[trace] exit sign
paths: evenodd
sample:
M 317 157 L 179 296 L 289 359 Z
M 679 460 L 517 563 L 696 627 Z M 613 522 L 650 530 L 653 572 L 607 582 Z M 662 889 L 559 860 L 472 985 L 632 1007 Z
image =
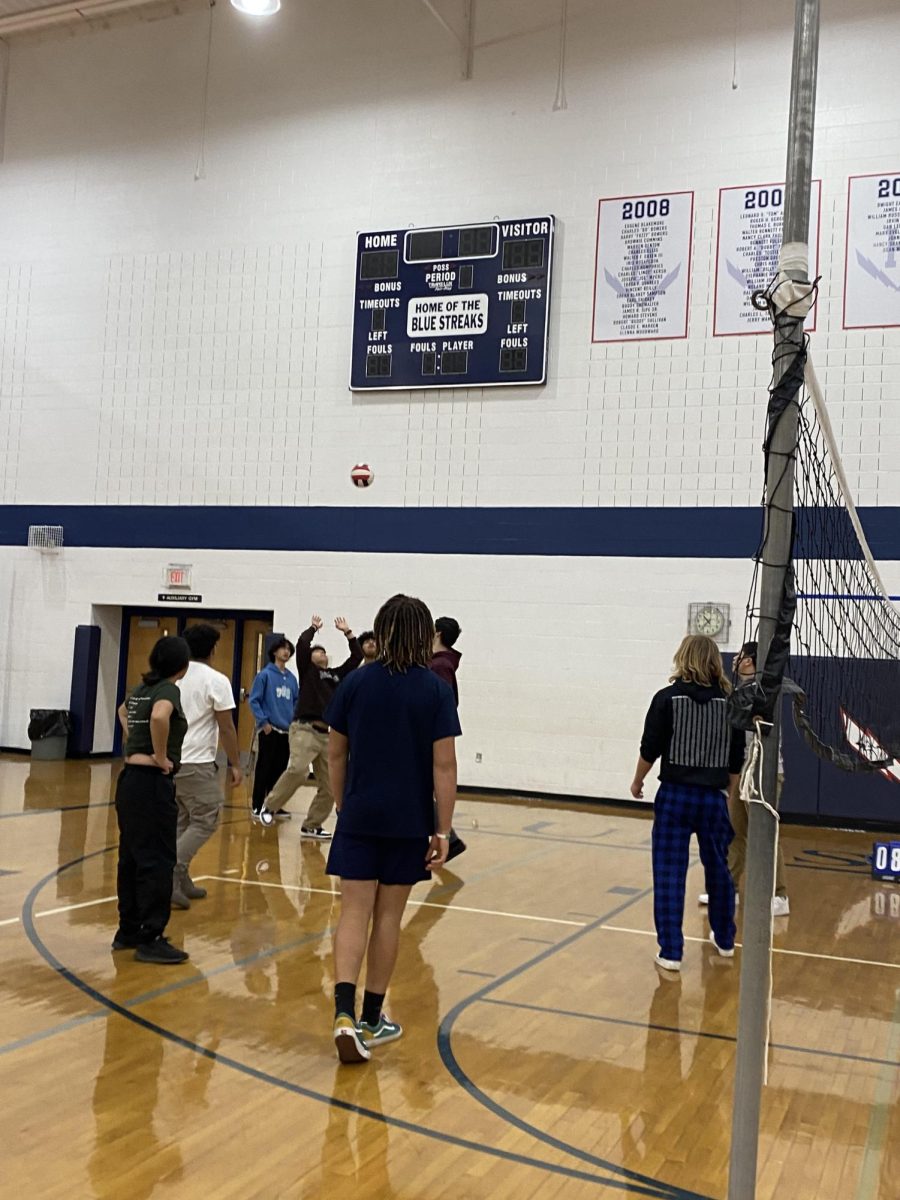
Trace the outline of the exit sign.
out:
M 164 586 L 168 589 L 184 589 L 189 591 L 191 587 L 192 564 L 185 564 L 169 563 L 165 569 Z

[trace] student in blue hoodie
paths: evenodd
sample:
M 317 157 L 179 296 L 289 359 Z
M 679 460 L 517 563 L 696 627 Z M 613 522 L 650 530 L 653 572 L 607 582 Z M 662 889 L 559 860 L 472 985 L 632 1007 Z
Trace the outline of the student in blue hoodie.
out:
M 298 680 L 287 668 L 287 663 L 294 654 L 295 646 L 285 637 L 271 645 L 268 653 L 269 663 L 255 678 L 249 698 L 250 707 L 255 719 L 258 748 L 251 807 L 254 814 L 259 814 L 263 807 L 265 799 L 287 766 L 289 757 L 288 731 L 299 692 Z

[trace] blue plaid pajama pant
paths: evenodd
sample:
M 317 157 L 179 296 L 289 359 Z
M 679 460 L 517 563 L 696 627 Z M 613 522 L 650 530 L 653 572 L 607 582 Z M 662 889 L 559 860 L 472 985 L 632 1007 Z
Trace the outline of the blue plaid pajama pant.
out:
M 682 784 L 662 783 L 655 795 L 652 839 L 652 861 L 654 892 L 654 916 L 661 958 L 681 961 L 684 944 L 682 928 L 686 880 L 691 834 L 696 835 L 709 898 L 709 920 L 719 946 L 725 949 L 733 947 L 736 927 L 734 921 L 735 889 L 728 867 L 728 848 L 733 836 L 724 793 L 716 789 Z

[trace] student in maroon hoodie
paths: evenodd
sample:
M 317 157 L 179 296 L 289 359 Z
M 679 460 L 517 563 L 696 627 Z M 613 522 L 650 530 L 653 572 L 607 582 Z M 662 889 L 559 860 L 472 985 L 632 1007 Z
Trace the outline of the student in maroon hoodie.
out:
M 456 675 L 461 659 L 461 653 L 453 648 L 461 632 L 460 624 L 452 617 L 440 617 L 435 622 L 435 629 L 430 666 L 431 671 L 451 687 L 457 707 L 460 703 Z M 447 861 L 465 852 L 466 844 L 451 827 L 450 834 L 450 842 L 447 855 Z
M 458 708 L 459 698 L 456 676 L 462 654 L 453 648 L 461 632 L 459 623 L 451 617 L 441 617 L 436 620 L 430 669 L 451 686 Z

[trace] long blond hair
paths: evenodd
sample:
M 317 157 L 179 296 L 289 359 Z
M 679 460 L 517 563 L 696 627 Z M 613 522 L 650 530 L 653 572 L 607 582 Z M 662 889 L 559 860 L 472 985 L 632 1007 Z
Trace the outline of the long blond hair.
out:
M 674 656 L 673 673 L 670 677 L 670 683 L 678 680 L 703 686 L 711 686 L 718 684 L 726 694 L 731 691 L 731 685 L 725 674 L 719 648 L 712 638 L 704 635 L 688 635 L 683 639 Z

